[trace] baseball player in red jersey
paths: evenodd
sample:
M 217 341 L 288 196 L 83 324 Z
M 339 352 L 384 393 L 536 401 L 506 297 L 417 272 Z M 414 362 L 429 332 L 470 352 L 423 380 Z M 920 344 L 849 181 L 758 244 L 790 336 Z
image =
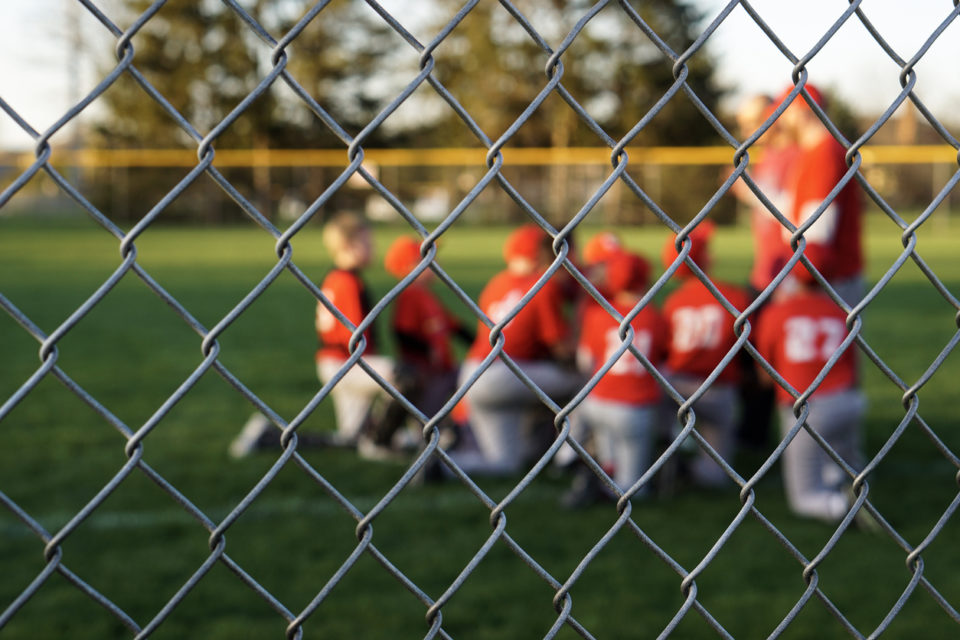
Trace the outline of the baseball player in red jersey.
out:
M 673 276 L 680 279 L 680 286 L 665 299 L 663 309 L 669 332 L 666 371 L 672 385 L 684 398 L 695 393 L 733 347 L 737 339 L 733 327 L 735 318 L 684 263 Z M 732 461 L 735 428 L 738 408 L 736 386 L 740 380 L 740 357 L 735 357 L 722 371 L 717 379 L 693 406 L 698 433 L 727 461 Z M 718 487 L 730 481 L 723 470 L 702 448 L 690 468 L 693 481 L 701 486 Z M 690 233 L 692 244 L 689 256 L 706 274 L 709 270 L 709 241 L 714 228 L 706 220 Z M 747 293 L 740 288 L 726 283 L 713 281 L 714 285 L 732 306 L 741 311 L 748 306 Z M 662 258 L 665 269 L 677 258 L 674 238 L 669 238 L 663 247 Z
M 359 325 L 372 308 L 361 273 L 372 257 L 372 244 L 369 226 L 363 218 L 351 212 L 340 212 L 331 217 L 323 228 L 323 241 L 335 265 L 321 284 L 322 294 L 355 326 Z M 331 391 L 337 423 L 337 439 L 346 444 L 355 443 L 375 399 L 379 397 L 389 397 L 385 390 L 357 364 L 353 366 L 336 384 Z M 318 302 L 316 310 L 316 329 L 319 342 L 316 358 L 319 379 L 325 384 L 339 373 L 349 356 L 348 344 L 353 331 L 338 320 L 322 303 Z M 392 384 L 394 367 L 392 359 L 378 354 L 373 331 L 364 332 L 366 343 L 363 359 L 378 374 Z
M 659 386 L 636 356 L 628 351 L 623 353 L 597 383 L 573 414 L 573 420 L 586 424 L 596 441 L 596 449 L 600 464 L 612 472 L 614 479 L 623 492 L 629 490 L 649 468 L 657 423 L 658 405 L 662 397 Z M 578 363 L 586 376 L 593 376 L 614 356 L 623 343 L 619 335 L 620 323 L 595 301 L 584 309 L 578 346 Z M 603 274 L 599 279 L 612 307 L 623 316 L 628 315 L 641 298 L 647 284 L 649 265 L 641 256 L 620 250 L 603 261 Z M 630 323 L 634 331 L 632 345 L 657 367 L 666 355 L 667 328 L 660 314 L 651 303 L 643 308 Z M 649 492 L 649 485 L 643 485 L 635 495 L 643 495 Z
M 619 236 L 615 232 L 605 230 L 598 233 L 593 236 L 584 244 L 581 262 L 587 270 L 593 269 L 599 265 L 603 265 L 608 259 L 625 251 L 625 249 Z M 595 286 L 604 284 L 603 278 L 598 278 Z
M 847 336 L 846 314 L 816 283 L 803 265 L 798 264 L 778 289 L 774 299 L 760 314 L 753 340 L 759 352 L 798 393 L 805 393 Z M 792 510 L 799 515 L 835 522 L 843 518 L 850 507 L 849 478 L 805 429 L 801 428 L 783 452 L 782 463 L 787 499 Z M 862 469 L 861 424 L 866 406 L 865 397 L 858 387 L 855 348 L 848 348 L 831 368 L 809 399 L 808 426 L 822 437 L 849 466 L 856 470 Z M 785 435 L 797 422 L 793 409 L 795 397 L 779 385 L 776 389 L 782 431 Z
M 807 221 L 827 200 L 829 194 L 840 182 L 848 169 L 845 159 L 846 151 L 819 120 L 802 95 L 798 95 L 781 116 L 785 126 L 791 130 L 798 146 L 799 152 L 788 175 L 786 189 L 788 203 L 785 215 L 797 226 Z M 863 298 L 865 287 L 863 276 L 864 261 L 861 235 L 862 217 L 862 204 L 859 190 L 855 180 L 851 179 L 826 207 L 818 219 L 804 234 L 808 247 L 822 248 L 817 252 L 819 264 L 815 264 L 818 270 L 831 272 L 830 285 L 848 305 L 855 306 Z M 825 103 L 822 94 L 808 83 L 805 88 L 815 102 L 822 107 Z M 783 256 L 788 258 L 792 252 L 788 244 L 791 233 L 783 228 Z M 784 101 L 791 90 L 786 90 L 777 104 Z
M 442 303 L 429 287 L 435 275 L 427 268 L 394 299 L 391 327 L 398 346 L 398 360 L 395 374 L 397 389 L 430 419 L 455 392 L 457 378 L 457 365 L 454 359 L 452 340 L 457 337 L 470 344 L 474 337 Z M 420 246 L 417 240 L 408 236 L 401 236 L 392 243 L 385 256 L 384 263 L 385 269 L 399 280 L 405 278 L 421 261 Z M 387 446 L 394 432 L 406 422 L 406 410 L 394 400 L 390 405 L 373 438 L 376 445 Z
M 455 337 L 474 339 L 472 332 L 465 331 L 459 319 L 447 309 L 429 287 L 434 279 L 433 271 L 426 269 L 395 298 L 392 319 L 392 326 L 403 361 L 436 374 L 452 372 L 456 367 L 451 341 Z M 420 245 L 413 237 L 401 236 L 392 243 L 385 256 L 385 269 L 398 279 L 404 278 L 421 262 Z
M 470 463 L 463 457 L 457 462 L 469 471 L 492 474 L 509 474 L 520 470 L 533 445 L 528 435 L 531 424 L 543 410 L 543 402 L 498 358 L 479 376 L 466 395 L 472 429 L 480 451 L 479 459 Z M 564 313 L 565 295 L 557 279 L 550 279 L 503 329 L 504 350 L 539 388 L 560 404 L 572 396 L 581 384 L 581 379 L 572 366 L 574 350 Z M 542 275 L 550 254 L 549 237 L 536 225 L 525 225 L 512 233 L 503 247 L 507 268 L 492 278 L 481 293 L 478 303 L 483 312 L 496 324 L 510 314 Z M 479 322 L 476 337 L 461 368 L 460 386 L 466 383 L 492 349 L 489 339 L 490 331 L 486 324 Z
M 359 273 L 371 261 L 372 247 L 369 227 L 363 217 L 349 211 L 335 213 L 326 223 L 323 230 L 323 242 L 334 264 L 321 285 L 323 295 L 355 326 L 359 325 L 371 309 L 366 286 Z M 370 421 L 374 399 L 389 397 L 385 390 L 358 365 L 353 365 L 331 390 L 337 426 L 332 438 L 300 434 L 300 445 L 359 445 L 362 426 Z M 315 357 L 319 378 L 324 384 L 336 376 L 349 356 L 348 344 L 353 331 L 341 323 L 319 300 L 316 309 L 315 324 L 319 345 Z M 259 412 L 255 412 L 228 448 L 233 457 L 243 457 L 253 450 L 279 444 L 279 435 L 270 421 Z M 393 364 L 390 359 L 377 354 L 373 333 L 368 330 L 363 334 L 366 341 L 363 360 L 388 382 L 393 383 Z M 372 454 L 371 447 L 357 449 L 363 457 L 382 457 Z
M 619 236 L 612 231 L 604 230 L 594 235 L 584 244 L 579 265 L 582 272 L 587 276 L 602 295 L 607 296 L 605 289 L 604 266 L 609 259 L 627 252 Z M 586 294 L 581 287 L 577 285 L 580 295 L 576 301 L 573 312 L 574 325 L 582 328 L 583 316 L 585 309 L 595 303 L 592 297 Z M 554 456 L 553 463 L 560 468 L 565 468 L 577 462 L 578 458 L 575 449 L 565 444 Z M 586 443 L 592 438 L 587 421 L 574 421 L 571 425 L 571 437 L 582 444 Z M 648 261 L 640 255 L 635 254 L 636 268 L 640 270 L 638 277 L 642 279 L 644 289 L 649 279 L 650 266 Z
M 611 231 L 601 231 L 592 237 L 584 246 L 582 257 L 582 263 L 588 271 L 604 265 L 611 258 L 616 257 L 627 251 L 618 235 Z M 644 257 L 638 254 L 631 254 L 635 264 L 634 267 L 637 271 L 638 283 L 642 283 L 642 289 L 645 290 L 649 281 L 651 269 L 649 261 Z M 601 278 L 597 283 L 602 287 L 605 279 Z

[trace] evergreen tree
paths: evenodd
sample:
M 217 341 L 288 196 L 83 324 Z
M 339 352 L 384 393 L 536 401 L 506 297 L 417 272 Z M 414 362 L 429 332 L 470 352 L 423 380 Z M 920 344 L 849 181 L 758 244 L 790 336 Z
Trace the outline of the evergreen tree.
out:
M 233 10 L 219 1 L 169 0 L 143 27 L 132 40 L 135 51 L 133 64 L 170 103 L 203 134 L 208 133 L 269 74 L 271 48 Z M 355 135 L 380 109 L 383 99 L 370 89 L 389 76 L 389 70 L 379 70 L 397 42 L 388 38 L 388 26 L 361 3 L 335 3 L 323 9 L 286 48 L 288 73 L 351 135 Z M 271 89 L 258 98 L 218 140 L 223 147 L 243 148 L 252 146 L 291 147 L 339 146 L 337 138 L 281 80 L 277 79 Z M 179 126 L 129 77 L 122 78 L 104 97 L 105 115 L 97 131 L 113 145 L 153 148 L 168 146 L 174 141 L 188 144 L 188 136 L 178 132 Z M 314 3 L 301 0 L 282 2 L 259 0 L 240 4 L 278 42 L 299 20 Z M 148 0 L 127 0 L 119 8 L 130 22 L 153 3 Z
M 133 65 L 202 136 L 208 135 L 272 71 L 271 48 L 230 6 L 213 0 L 168 0 L 133 37 Z M 498 2 L 480 2 L 434 51 L 434 78 L 448 89 L 490 139 L 498 139 L 533 101 L 549 80 L 544 71 L 552 48 L 556 48 L 590 6 L 585 0 L 518 0 L 514 3 L 544 40 L 539 42 Z M 355 136 L 417 76 L 419 52 L 397 34 L 366 2 L 348 0 L 326 4 L 285 47 L 287 73 L 351 138 Z M 673 84 L 673 63 L 615 2 L 590 21 L 562 56 L 562 85 L 613 140 L 624 137 Z M 280 78 L 215 139 L 214 148 L 343 148 L 343 140 Z M 193 148 L 197 143 L 126 73 L 99 101 L 103 114 L 95 129 L 99 145 L 117 148 Z M 389 119 L 365 138 L 364 146 L 476 146 L 478 138 L 426 83 Z M 598 146 L 604 140 L 554 91 L 509 140 L 509 146 Z M 630 142 L 634 145 L 701 144 L 711 141 L 712 129 L 682 90 L 673 97 L 651 123 Z M 699 16 L 682 0 L 650 0 L 638 9 L 651 28 L 676 52 L 683 52 L 693 40 Z M 274 40 L 281 41 L 316 4 L 305 0 L 244 0 L 240 4 Z M 267 212 L 284 193 L 275 193 L 276 173 L 266 168 L 234 172 L 229 180 Z M 712 83 L 713 65 L 704 52 L 689 60 L 687 83 L 708 107 L 715 108 L 720 94 Z M 567 177 L 562 168 L 543 173 L 551 208 L 561 220 L 568 216 Z M 151 177 L 128 179 L 128 189 L 149 202 L 157 202 L 173 184 Z M 153 4 L 148 0 L 116 0 L 111 13 L 118 24 L 129 25 Z M 430 15 L 439 17 L 426 33 L 436 33 L 461 7 L 459 0 L 432 0 Z M 215 206 L 192 207 L 187 214 L 217 217 Z M 314 174 L 302 183 L 323 186 Z M 301 195 L 307 202 L 318 195 L 312 191 Z M 207 183 L 214 197 L 223 198 L 213 185 Z
M 159 94 L 203 136 L 207 135 L 272 72 L 271 47 L 232 8 L 212 0 L 170 0 L 161 7 L 132 38 L 133 64 Z M 361 3 L 335 3 L 319 13 L 286 49 L 288 74 L 352 137 L 378 112 L 381 100 L 367 90 L 388 72 L 378 73 L 379 61 L 388 54 L 391 43 L 385 36 L 388 27 Z M 214 148 L 342 148 L 345 144 L 287 85 L 280 77 L 214 140 Z M 175 119 L 128 74 L 123 74 L 98 102 L 102 114 L 94 126 L 91 138 L 97 145 L 112 148 L 193 148 L 197 144 Z M 301 0 L 280 2 L 257 0 L 241 3 L 250 16 L 278 42 L 314 4 Z M 268 168 L 230 171 L 229 180 L 267 212 L 283 194 L 281 187 L 272 188 Z M 124 174 L 122 181 L 102 181 L 109 192 L 113 182 L 145 202 L 156 203 L 173 184 L 152 175 Z M 208 181 L 198 181 L 194 189 L 205 190 L 204 206 L 172 204 L 170 216 L 217 218 L 222 194 Z M 154 4 L 149 0 L 116 0 L 110 15 L 120 26 L 130 25 Z M 389 143 L 389 129 L 378 130 L 371 143 Z M 105 74 L 117 61 L 104 52 L 102 66 Z M 137 217 L 141 212 L 117 212 L 118 217 Z M 100 193 L 100 202 L 115 198 L 113 193 Z M 316 193 L 301 194 L 310 200 Z
M 435 77 L 454 96 L 491 140 L 496 140 L 508 130 L 549 82 L 545 69 L 552 54 L 594 3 L 583 0 L 518 0 L 513 3 L 541 40 L 530 33 L 504 6 L 494 2 L 479 3 L 434 50 Z M 589 21 L 559 58 L 563 65 L 562 86 L 613 141 L 625 138 L 674 84 L 674 60 L 646 35 L 620 4 L 611 2 Z M 602 146 L 606 141 L 555 90 L 506 142 L 508 147 L 543 147 Z M 565 224 L 600 184 L 576 179 L 568 166 L 554 166 L 526 172 L 515 180 L 526 183 L 519 188 L 529 202 L 557 224 Z M 721 139 L 681 88 L 628 144 L 638 146 L 716 144 Z M 675 220 L 689 219 L 716 190 L 716 171 L 684 168 L 651 178 L 648 192 Z M 645 22 L 677 56 L 695 41 L 700 15 L 683 0 L 651 0 L 634 4 Z M 713 82 L 713 62 L 703 50 L 687 61 L 687 85 L 715 113 L 722 93 Z M 424 134 L 424 143 L 442 146 L 477 145 L 477 136 L 448 108 L 447 115 Z M 652 217 L 638 198 L 626 197 L 621 184 L 605 200 L 604 220 L 635 223 Z M 436 0 L 445 8 L 436 15 L 452 16 L 461 3 L 454 0 Z M 629 170 L 643 185 L 645 176 L 636 176 L 643 167 L 634 159 Z M 515 210 L 507 199 L 501 197 L 489 207 Z M 440 33 L 448 17 L 433 26 L 433 33 Z M 663 188 L 684 183 L 684 189 Z
M 436 50 L 436 76 L 493 140 L 500 136 L 534 99 L 548 81 L 545 70 L 550 55 L 500 4 L 479 3 Z M 561 84 L 615 140 L 625 136 L 674 83 L 673 64 L 615 2 L 610 4 L 591 20 L 561 57 L 564 68 Z M 593 146 L 600 142 L 596 134 L 588 129 L 558 95 L 549 97 L 511 141 L 518 146 Z M 633 144 L 658 145 L 704 144 L 715 133 L 683 91 L 669 101 L 658 117 L 634 139 Z M 650 27 L 678 54 L 693 43 L 700 15 L 687 4 L 677 0 L 655 0 L 639 4 L 638 11 Z M 551 48 L 555 49 L 593 2 L 531 1 L 514 3 Z M 706 105 L 715 109 L 722 94 L 712 81 L 714 66 L 705 53 L 698 53 L 687 64 L 689 72 L 686 82 Z M 461 123 L 449 118 L 435 132 L 450 145 L 469 141 L 474 137 Z M 459 2 L 439 0 L 448 10 L 438 13 L 450 15 Z

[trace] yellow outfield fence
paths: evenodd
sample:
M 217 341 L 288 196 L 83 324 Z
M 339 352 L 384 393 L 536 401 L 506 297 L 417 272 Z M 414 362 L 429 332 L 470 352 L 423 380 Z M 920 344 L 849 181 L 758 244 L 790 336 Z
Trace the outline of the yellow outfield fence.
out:
M 189 149 L 79 149 L 55 148 L 50 159 L 54 165 L 85 168 L 190 167 L 198 163 L 197 151 Z M 342 167 L 349 163 L 346 149 L 215 149 L 215 165 L 221 167 Z M 443 166 L 485 166 L 488 150 L 481 148 L 427 148 L 423 149 L 364 149 L 365 163 L 386 167 Z M 630 163 L 666 166 L 715 166 L 732 165 L 735 151 L 729 147 L 626 147 Z M 502 150 L 505 164 L 515 166 L 574 166 L 610 164 L 612 150 L 602 147 L 569 147 L 565 148 L 506 148 Z M 864 165 L 921 164 L 958 165 L 958 151 L 949 145 L 873 145 L 860 148 Z M 25 169 L 37 160 L 32 152 L 0 154 L 0 165 Z

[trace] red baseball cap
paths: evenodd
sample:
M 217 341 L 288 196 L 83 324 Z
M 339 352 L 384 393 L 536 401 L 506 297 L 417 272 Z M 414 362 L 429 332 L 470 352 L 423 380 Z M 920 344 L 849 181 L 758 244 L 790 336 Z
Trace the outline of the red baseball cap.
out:
M 420 245 L 417 240 L 409 236 L 399 236 L 390 246 L 385 254 L 384 265 L 387 271 L 398 279 L 406 277 L 420 262 L 422 258 L 420 254 Z
M 637 254 L 625 251 L 621 251 L 607 258 L 604 264 L 605 268 L 605 275 L 604 282 L 606 292 L 613 295 L 623 292 L 642 292 L 647 288 L 650 272 L 650 264 L 644 257 Z
M 816 104 L 821 108 L 825 108 L 825 99 L 821 91 L 816 86 L 811 83 L 806 83 L 803 87 Z M 787 100 L 790 94 L 796 87 L 792 85 L 786 88 L 777 98 L 772 104 L 770 113 L 777 108 Z M 799 108 L 809 110 L 811 109 L 802 94 L 798 94 L 787 109 Z
M 537 261 L 549 237 L 540 227 L 534 224 L 526 224 L 513 231 L 506 240 L 503 247 L 503 254 L 505 261 L 509 262 L 515 259 L 520 258 Z
M 692 242 L 689 257 L 703 270 L 709 269 L 709 242 L 715 228 L 711 220 L 704 220 L 693 229 L 688 236 Z M 676 236 L 667 238 L 661 253 L 661 258 L 664 269 L 669 268 L 679 255 L 675 247 Z M 676 277 L 685 278 L 694 275 L 689 267 L 683 262 L 674 273 Z
M 602 231 L 591 238 L 584 246 L 582 255 L 583 263 L 587 266 L 595 265 L 606 260 L 615 255 L 624 251 L 623 246 L 618 236 L 612 232 L 608 231 Z

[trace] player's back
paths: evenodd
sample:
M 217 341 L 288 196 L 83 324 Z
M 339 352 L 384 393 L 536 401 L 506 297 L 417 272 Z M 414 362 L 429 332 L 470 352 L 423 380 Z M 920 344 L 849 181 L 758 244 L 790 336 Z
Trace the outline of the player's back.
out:
M 450 315 L 436 296 L 427 286 L 422 286 L 415 281 L 406 287 L 395 299 L 392 326 L 394 332 L 398 339 L 398 345 L 403 359 L 415 365 L 443 370 L 453 369 L 454 363 L 451 342 L 451 335 L 455 327 Z
M 758 319 L 755 344 L 762 355 L 792 387 L 802 392 L 814 381 L 837 351 L 848 334 L 845 312 L 826 294 L 818 291 L 804 291 L 783 300 L 774 301 L 765 308 Z M 849 388 L 856 383 L 855 346 L 846 350 L 823 380 L 819 388 L 821 392 L 839 391 Z M 777 392 L 780 402 L 793 402 L 793 397 L 778 385 Z
M 512 317 L 503 330 L 505 342 L 504 351 L 512 358 L 520 360 L 538 360 L 551 358 L 551 346 L 564 339 L 568 333 L 563 313 L 565 299 L 558 282 L 552 278 Z M 494 276 L 481 293 L 478 303 L 483 312 L 495 323 L 500 323 L 512 312 L 540 278 L 540 273 L 521 275 L 506 270 Z M 489 339 L 490 330 L 482 321 L 478 321 L 476 337 L 467 357 L 478 359 L 485 357 L 491 350 Z
M 636 405 L 654 404 L 661 396 L 659 385 L 637 357 L 627 350 L 619 356 L 616 362 L 597 383 L 591 392 L 592 397 Z M 594 301 L 584 307 L 578 347 L 578 360 L 587 360 L 590 364 L 590 375 L 594 374 L 611 359 L 622 346 L 624 341 L 619 334 L 620 322 Z M 651 305 L 647 305 L 629 323 L 634 330 L 632 345 L 657 367 L 663 359 L 666 334 L 666 327 L 660 313 Z M 624 317 L 632 311 L 633 305 L 612 303 L 613 307 Z
M 734 345 L 737 339 L 734 329 L 735 316 L 730 313 L 704 284 L 694 277 L 685 279 L 682 285 L 666 298 L 663 311 L 669 330 L 669 345 L 667 365 L 671 372 L 705 378 L 716 368 Z M 748 306 L 748 297 L 744 290 L 733 285 L 714 282 L 715 286 L 731 305 L 741 311 Z M 737 367 L 735 359 L 726 366 L 719 379 L 733 383 L 737 377 Z

